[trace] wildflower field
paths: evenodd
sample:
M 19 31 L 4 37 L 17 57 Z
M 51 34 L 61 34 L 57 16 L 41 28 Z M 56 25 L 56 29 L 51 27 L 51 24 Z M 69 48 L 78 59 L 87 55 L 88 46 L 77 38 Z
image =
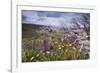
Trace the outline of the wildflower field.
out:
M 83 36 L 84 34 L 80 32 L 77 34 L 75 34 L 71 31 L 73 30 L 69 31 L 64 30 L 64 32 L 62 29 L 54 31 L 53 29 L 52 31 L 48 29 L 44 29 L 43 30 L 44 26 L 43 27 L 39 26 L 23 24 L 23 28 L 22 41 L 22 62 L 30 62 L 45 61 L 56 61 L 71 60 L 80 60 L 89 59 L 89 50 L 85 48 L 85 46 L 84 44 L 82 48 L 82 44 L 79 42 L 83 42 L 82 41 L 80 37 L 85 37 Z M 87 40 L 86 36 L 84 39 L 85 40 Z M 80 31 L 80 30 L 82 31 L 83 29 L 78 30 Z M 78 38 L 75 38 L 76 37 Z M 80 40 L 77 40 L 78 39 Z

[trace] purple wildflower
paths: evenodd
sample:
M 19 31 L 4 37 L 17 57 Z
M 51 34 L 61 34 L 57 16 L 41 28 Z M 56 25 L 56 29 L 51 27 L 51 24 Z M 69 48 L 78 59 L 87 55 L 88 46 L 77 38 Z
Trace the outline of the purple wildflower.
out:
M 74 33 L 72 36 L 71 34 L 70 41 L 72 43 L 74 43 L 76 41 L 77 37 Z
M 49 46 L 48 41 L 44 40 L 43 44 L 43 48 L 45 49 L 43 49 L 45 52 L 49 50 Z

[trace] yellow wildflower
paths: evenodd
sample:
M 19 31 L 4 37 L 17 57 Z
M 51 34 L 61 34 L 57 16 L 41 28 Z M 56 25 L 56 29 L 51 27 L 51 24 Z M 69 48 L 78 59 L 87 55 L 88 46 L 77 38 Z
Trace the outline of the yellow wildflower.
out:
M 57 48 L 60 49 L 61 49 L 61 47 Z
M 35 55 L 38 57 L 39 55 L 40 54 Z
M 33 57 L 29 60 L 32 60 L 36 57 Z
M 73 47 L 74 50 L 77 48 Z
M 69 44 L 70 48 L 72 45 L 73 44 Z

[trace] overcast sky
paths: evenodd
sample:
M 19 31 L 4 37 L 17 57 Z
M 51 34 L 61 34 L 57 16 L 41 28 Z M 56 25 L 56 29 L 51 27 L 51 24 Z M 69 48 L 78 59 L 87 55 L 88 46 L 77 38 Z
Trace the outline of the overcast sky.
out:
M 47 11 L 41 11 L 27 10 L 22 10 L 22 23 L 26 23 L 33 24 L 42 25 L 55 26 L 62 26 L 62 24 L 67 25 L 67 26 L 71 25 L 72 19 L 74 18 L 78 18 L 76 17 L 81 18 L 83 18 L 81 16 L 82 14 L 86 14 L 87 13 L 82 13 L 68 12 L 61 12 Z

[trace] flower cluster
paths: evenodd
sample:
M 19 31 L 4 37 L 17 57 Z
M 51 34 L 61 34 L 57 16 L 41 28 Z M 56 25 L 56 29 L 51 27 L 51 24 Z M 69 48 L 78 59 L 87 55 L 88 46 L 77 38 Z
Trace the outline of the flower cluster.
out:
M 43 34 L 42 32 L 42 35 L 39 31 L 38 34 L 36 34 L 35 38 L 26 38 L 22 39 L 22 62 L 30 62 L 45 61 L 52 61 L 67 60 L 72 60 L 85 59 L 89 59 L 89 54 L 86 49 L 80 51 L 80 47 L 78 47 L 79 43 L 76 42 L 77 38 L 78 38 L 77 35 L 73 34 L 71 34 L 71 35 L 67 37 L 67 35 L 63 34 L 59 32 L 60 33 L 56 32 L 52 32 L 48 33 L 50 32 Z

